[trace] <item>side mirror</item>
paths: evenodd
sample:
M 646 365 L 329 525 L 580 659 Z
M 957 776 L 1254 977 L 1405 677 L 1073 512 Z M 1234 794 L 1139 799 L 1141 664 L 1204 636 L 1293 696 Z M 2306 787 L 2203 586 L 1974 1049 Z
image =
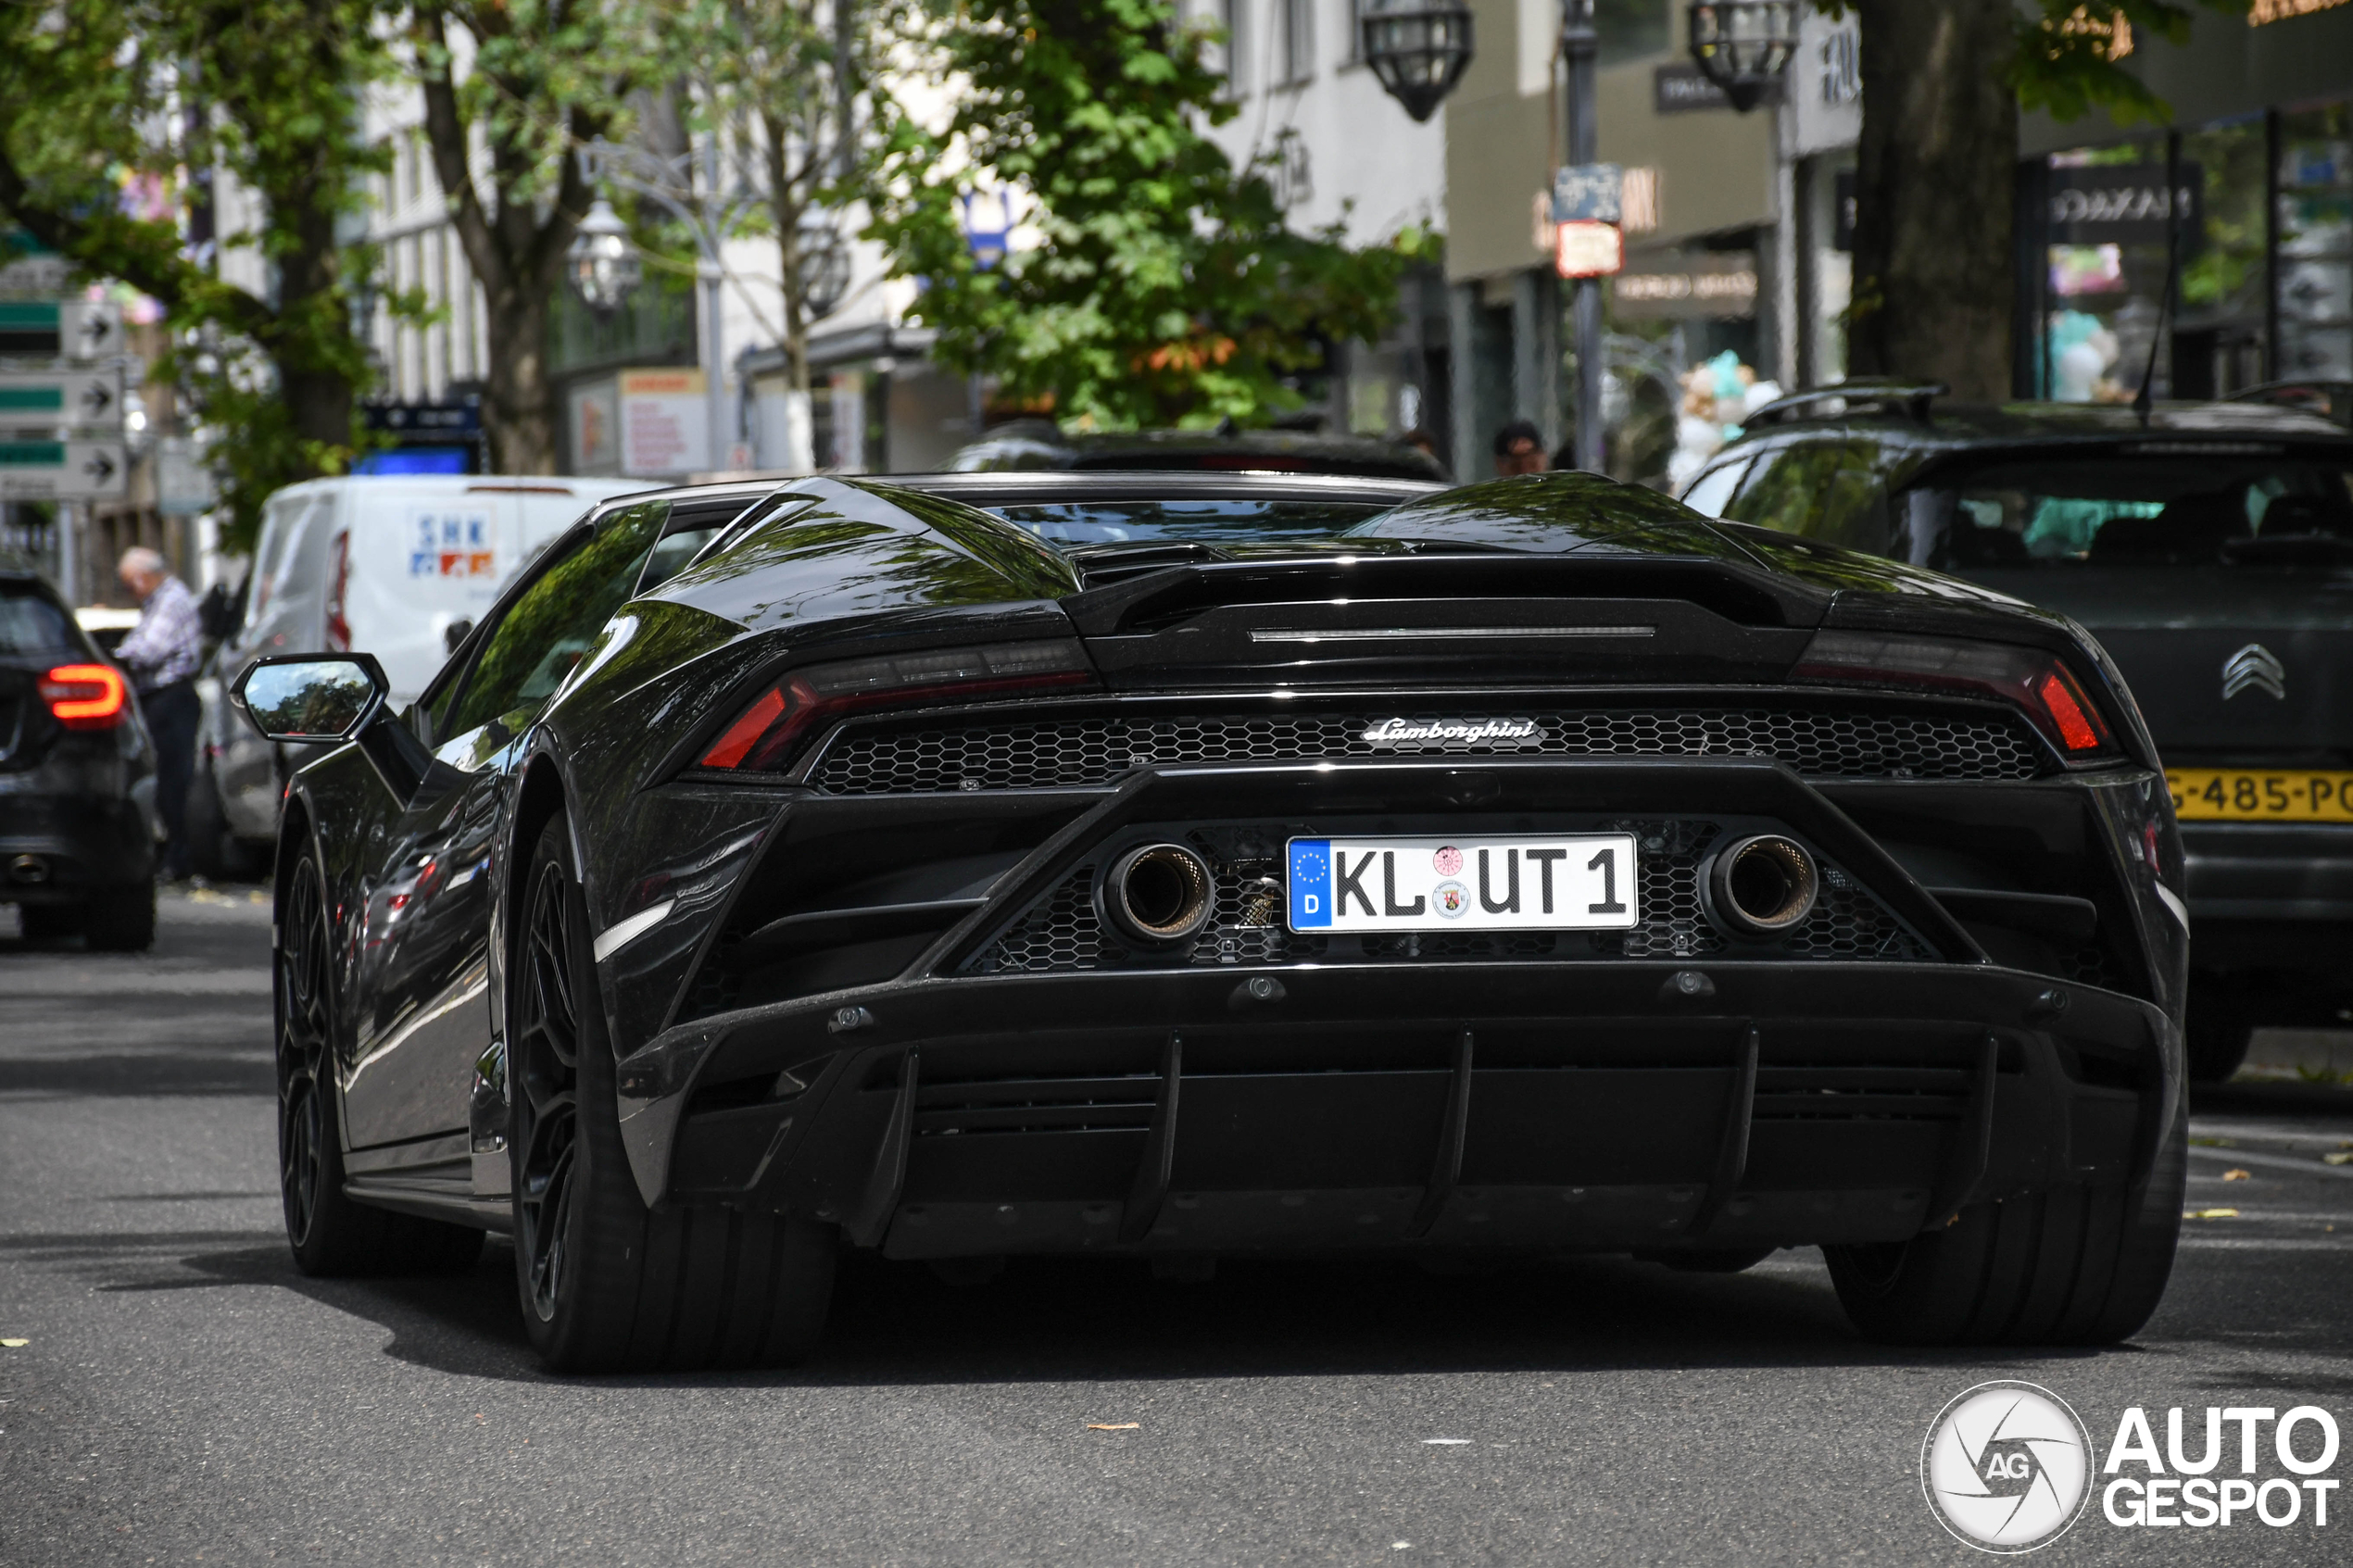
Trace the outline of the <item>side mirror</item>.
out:
M 382 711 L 389 692 L 389 682 L 374 657 L 366 654 L 325 655 L 267 656 L 253 662 L 238 677 L 230 694 L 262 735 L 273 741 L 295 743 L 332 743 L 356 739 Z

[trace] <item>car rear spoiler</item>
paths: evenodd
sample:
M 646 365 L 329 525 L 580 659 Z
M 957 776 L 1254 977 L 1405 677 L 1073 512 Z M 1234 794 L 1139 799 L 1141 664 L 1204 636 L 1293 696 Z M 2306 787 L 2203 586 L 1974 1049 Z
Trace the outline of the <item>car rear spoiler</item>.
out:
M 1809 629 L 1820 623 L 1831 596 L 1730 560 L 1594 553 L 1547 556 L 1499 550 L 1490 553 L 1335 556 L 1273 560 L 1187 562 L 1106 583 L 1060 601 L 1083 636 L 1104 636 L 1164 626 L 1205 609 L 1248 604 L 1311 600 L 1615 598 L 1680 599 L 1695 603 L 1740 625 Z

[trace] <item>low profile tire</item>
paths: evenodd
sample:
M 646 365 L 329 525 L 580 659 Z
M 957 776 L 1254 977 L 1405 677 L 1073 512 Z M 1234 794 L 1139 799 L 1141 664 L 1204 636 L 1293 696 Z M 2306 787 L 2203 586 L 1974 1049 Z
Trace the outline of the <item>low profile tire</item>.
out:
M 821 1335 L 833 1287 L 836 1229 L 776 1214 L 713 1207 L 647 1206 L 641 1198 L 619 1134 L 613 1054 L 597 990 L 586 915 L 564 818 L 559 814 L 541 832 L 525 875 L 511 985 L 510 1100 L 518 1292 L 528 1335 L 550 1370 L 575 1373 L 707 1369 L 791 1364 L 806 1357 Z
M 1637 1254 L 1645 1261 L 1655 1262 L 1678 1273 L 1728 1274 L 1743 1272 L 1770 1256 L 1776 1248 L 1759 1248 L 1677 1249 Z
M 229 827 L 214 777 L 208 766 L 200 769 L 191 785 L 186 804 L 186 827 L 194 872 L 212 882 L 245 882 L 258 879 L 266 868 L 267 856 L 246 841 L 236 836 Z
M 56 941 L 81 935 L 82 928 L 82 907 L 79 905 L 53 904 L 25 904 L 19 906 L 22 936 L 29 941 Z
M 289 878 L 278 922 L 274 984 L 282 1200 L 289 1242 L 296 1265 L 305 1274 L 325 1277 L 365 1274 L 463 1273 L 478 1261 L 484 1238 L 478 1229 L 395 1213 L 357 1203 L 346 1194 L 332 1039 L 333 1015 L 331 940 L 317 863 L 306 853 Z
M 2153 1314 L 2170 1276 L 2181 1223 L 2186 1169 L 2186 1113 L 2166 1135 L 2145 1189 L 2078 1185 L 1970 1205 L 1951 1224 L 1900 1243 L 1824 1248 L 1840 1301 L 1857 1330 L 1870 1339 L 1903 1345 L 2108 1345 L 2135 1334 Z
M 2188 1076 L 2196 1083 L 2218 1083 L 2230 1079 L 2246 1060 L 2256 1026 L 2243 1002 L 2230 992 L 2194 985 L 2188 998 L 2184 1040 Z
M 157 912 L 157 896 L 154 884 L 145 881 L 130 886 L 107 890 L 93 897 L 82 908 L 81 927 L 88 947 L 94 951 L 145 951 L 154 945 Z

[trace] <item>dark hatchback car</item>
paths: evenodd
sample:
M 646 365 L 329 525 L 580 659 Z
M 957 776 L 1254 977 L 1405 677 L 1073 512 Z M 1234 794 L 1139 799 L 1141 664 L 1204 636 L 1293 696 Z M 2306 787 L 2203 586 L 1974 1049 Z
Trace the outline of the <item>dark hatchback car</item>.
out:
M 2053 405 L 1970 409 L 1935 401 L 1937 388 L 1860 385 L 1801 395 L 1770 407 L 1683 492 L 1686 503 L 1711 516 L 1930 566 L 2070 617 L 2095 635 L 2131 682 L 2167 767 L 2187 852 L 2187 895 L 2194 933 L 2188 1043 L 2193 1073 L 2211 1080 L 2234 1072 L 2257 1026 L 2338 1024 L 2353 999 L 2353 438 L 2313 413 L 2247 403 L 2158 406 L 2145 422 L 2129 408 Z
M 1019 470 L 1245 472 L 1254 474 L 1285 473 L 1444 482 L 1450 475 L 1435 458 L 1411 445 L 1370 438 L 1273 430 L 1239 431 L 1230 429 L 1066 434 L 1048 420 L 1023 420 L 1000 426 L 956 453 L 946 467 L 955 472 Z
M 124 677 L 102 654 L 43 577 L 0 563 L 0 901 L 18 904 L 25 936 L 37 939 L 82 935 L 92 948 L 135 951 L 152 945 L 155 918 L 152 746 Z

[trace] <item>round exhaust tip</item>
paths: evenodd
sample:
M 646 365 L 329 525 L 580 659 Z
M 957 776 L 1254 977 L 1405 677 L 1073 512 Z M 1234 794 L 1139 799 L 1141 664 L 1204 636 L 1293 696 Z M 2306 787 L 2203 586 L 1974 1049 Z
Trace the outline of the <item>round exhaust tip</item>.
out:
M 1781 935 L 1804 921 L 1813 911 L 1819 891 L 1819 875 L 1811 853 L 1793 841 L 1779 834 L 1758 834 L 1736 841 L 1714 856 L 1706 879 L 1710 906 L 1719 924 L 1734 935 L 1754 938 Z
M 1214 883 L 1208 864 L 1197 852 L 1181 845 L 1164 843 L 1135 848 L 1115 859 L 1099 885 L 1101 910 L 1108 923 L 1124 937 L 1146 946 L 1164 946 L 1185 941 L 1208 923 L 1214 908 Z
M 36 885 L 44 884 L 49 880 L 50 869 L 45 859 L 38 855 L 21 854 L 12 859 L 9 870 L 11 882 L 22 885 Z

